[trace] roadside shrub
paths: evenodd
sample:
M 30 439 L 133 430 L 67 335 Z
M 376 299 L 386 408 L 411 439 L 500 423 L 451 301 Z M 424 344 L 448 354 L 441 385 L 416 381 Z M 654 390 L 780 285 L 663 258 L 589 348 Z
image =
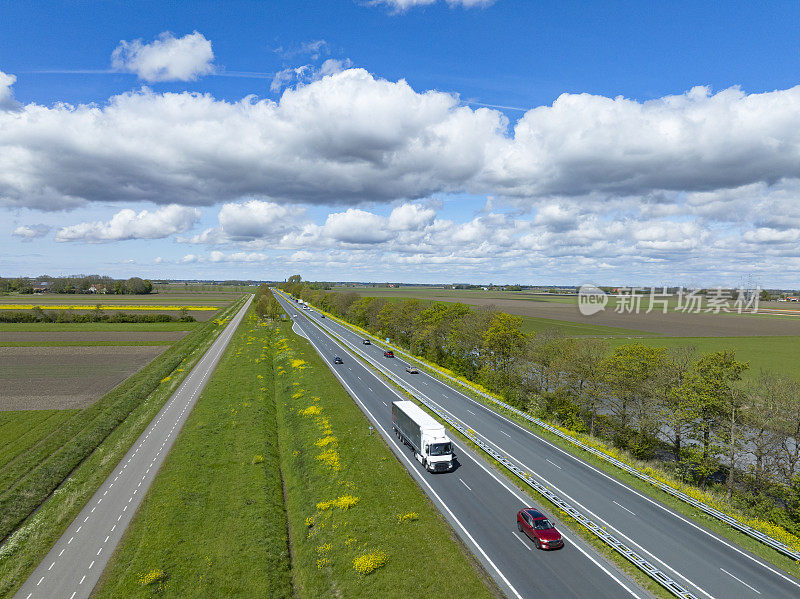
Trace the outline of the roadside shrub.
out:
M 359 556 L 354 559 L 353 566 L 356 571 L 363 575 L 367 575 L 379 568 L 385 566 L 388 561 L 388 554 L 384 552 L 377 552 L 375 553 L 370 553 Z

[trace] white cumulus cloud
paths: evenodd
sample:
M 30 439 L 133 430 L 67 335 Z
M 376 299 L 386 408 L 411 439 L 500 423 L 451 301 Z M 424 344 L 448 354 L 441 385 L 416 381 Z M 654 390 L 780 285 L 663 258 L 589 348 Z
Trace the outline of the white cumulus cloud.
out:
M 36 224 L 32 225 L 22 225 L 15 228 L 12 233 L 13 236 L 20 237 L 24 241 L 31 241 L 34 239 L 40 238 L 44 236 L 50 231 L 51 227 L 43 224 Z
M 403 12 L 412 8 L 431 5 L 436 3 L 440 0 L 373 0 L 368 4 L 375 5 L 385 5 L 397 12 Z M 479 7 L 484 7 L 493 4 L 497 0 L 446 0 L 446 3 L 451 7 L 461 6 L 466 8 Z
M 186 81 L 195 80 L 199 77 L 213 73 L 215 69 L 213 62 L 214 58 L 211 42 L 201 33 L 195 31 L 177 39 L 171 32 L 162 32 L 157 39 L 149 43 L 145 43 L 140 39 L 129 41 L 122 40 L 112 54 L 112 67 L 117 70 L 134 73 L 141 79 L 151 82 L 166 81 Z
M 152 212 L 144 209 L 140 213 L 130 209 L 120 210 L 108 221 L 85 222 L 60 228 L 56 233 L 55 238 L 57 242 L 78 241 L 92 243 L 139 239 L 159 239 L 173 234 L 188 231 L 201 217 L 199 209 L 172 204 Z
M 5 110 L 9 111 L 19 109 L 19 104 L 14 99 L 12 87 L 16 80 L 16 76 L 0 71 L 0 111 Z

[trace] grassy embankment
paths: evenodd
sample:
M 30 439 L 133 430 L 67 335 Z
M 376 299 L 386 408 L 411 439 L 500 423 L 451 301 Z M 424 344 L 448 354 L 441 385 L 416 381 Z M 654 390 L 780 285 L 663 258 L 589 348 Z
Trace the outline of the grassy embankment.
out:
M 196 326 L 195 330 L 88 408 L 71 411 L 64 417 L 41 424 L 36 440 L 23 435 L 11 439 L 3 448 L 7 455 L 15 454 L 0 470 L 0 555 L 0 597 L 10 597 L 38 563 L 140 434 L 199 359 L 239 306 L 238 302 L 221 313 L 218 318 Z M 21 430 L 30 419 L 37 419 L 38 410 L 10 417 Z
M 181 432 L 102 579 L 97 598 L 148 597 L 160 586 L 162 597 L 315 597 L 444 596 L 492 597 L 492 593 L 465 556 L 449 528 L 377 434 L 369 436 L 367 420 L 309 344 L 291 334 L 290 324 L 258 326 L 251 313 L 240 329 Z M 141 584 L 149 574 L 154 582 Z

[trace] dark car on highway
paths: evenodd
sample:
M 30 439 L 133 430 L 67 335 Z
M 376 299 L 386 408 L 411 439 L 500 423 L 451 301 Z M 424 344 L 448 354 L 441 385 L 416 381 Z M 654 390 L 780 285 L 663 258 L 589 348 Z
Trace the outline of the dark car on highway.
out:
M 393 358 L 394 356 L 393 351 L 389 350 L 387 350 L 383 352 L 384 357 L 386 357 Z
M 536 544 L 537 548 L 547 550 L 560 548 L 564 546 L 564 542 L 560 533 L 542 512 L 532 508 L 527 508 L 518 512 L 517 517 L 517 526 L 519 531 L 525 533 Z
M 343 361 L 341 357 L 337 356 L 335 356 L 333 360 L 334 364 L 343 364 Z
M 362 344 L 367 345 L 371 345 L 371 343 L 369 339 L 363 339 L 362 342 Z

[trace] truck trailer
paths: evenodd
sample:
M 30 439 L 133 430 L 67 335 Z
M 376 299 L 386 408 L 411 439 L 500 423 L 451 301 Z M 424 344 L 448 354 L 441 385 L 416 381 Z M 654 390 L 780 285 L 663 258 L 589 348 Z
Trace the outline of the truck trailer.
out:
M 454 457 L 451 440 L 447 436 L 443 425 L 439 423 L 417 405 L 410 401 L 396 401 L 391 403 L 391 413 L 393 430 L 403 442 L 414 450 L 415 458 L 430 472 L 446 472 L 452 470 Z

